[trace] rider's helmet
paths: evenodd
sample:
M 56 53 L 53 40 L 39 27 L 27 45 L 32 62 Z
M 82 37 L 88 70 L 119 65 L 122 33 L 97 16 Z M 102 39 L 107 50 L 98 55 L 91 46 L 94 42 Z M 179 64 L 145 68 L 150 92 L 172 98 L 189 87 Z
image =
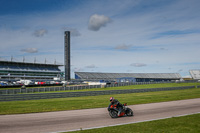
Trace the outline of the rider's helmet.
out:
M 110 102 L 114 100 L 114 97 L 110 97 Z

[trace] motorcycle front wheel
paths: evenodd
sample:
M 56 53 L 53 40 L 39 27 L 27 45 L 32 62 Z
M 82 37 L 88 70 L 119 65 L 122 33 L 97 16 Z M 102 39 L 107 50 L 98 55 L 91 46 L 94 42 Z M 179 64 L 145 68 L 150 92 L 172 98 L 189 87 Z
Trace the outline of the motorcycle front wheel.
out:
M 111 110 L 110 109 L 109 114 L 111 117 L 112 118 L 117 118 L 118 116 L 118 115 L 117 111 L 113 110 Z
M 134 115 L 132 110 L 129 108 L 127 108 L 126 111 L 126 115 L 129 116 L 133 116 Z

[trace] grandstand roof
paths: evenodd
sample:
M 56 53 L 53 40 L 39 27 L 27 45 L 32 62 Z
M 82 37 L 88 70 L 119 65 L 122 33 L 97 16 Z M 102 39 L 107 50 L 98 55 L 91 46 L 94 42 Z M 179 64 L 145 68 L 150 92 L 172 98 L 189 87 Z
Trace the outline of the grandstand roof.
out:
M 40 63 L 36 63 L 22 62 L 8 61 L 0 61 L 0 64 L 15 64 L 28 65 L 41 65 L 45 66 L 43 65 L 48 66 L 62 66 L 64 65 L 56 64 L 48 64 Z
M 47 64 L 33 63 L 29 63 L 17 62 L 1 61 L 0 62 L 0 71 L 5 71 L 9 72 L 7 71 L 17 72 L 15 71 L 22 72 L 29 72 L 27 71 L 32 72 L 30 71 L 35 72 L 60 72 L 60 69 L 58 67 L 63 65 L 51 64 Z
M 179 79 L 181 78 L 180 74 L 176 73 L 105 73 L 89 72 L 75 72 L 75 76 L 76 75 L 82 79 L 114 79 L 126 77 L 142 78 L 159 79 Z
M 189 70 L 190 74 L 194 80 L 195 79 L 200 80 L 200 70 L 190 70 L 190 72 Z

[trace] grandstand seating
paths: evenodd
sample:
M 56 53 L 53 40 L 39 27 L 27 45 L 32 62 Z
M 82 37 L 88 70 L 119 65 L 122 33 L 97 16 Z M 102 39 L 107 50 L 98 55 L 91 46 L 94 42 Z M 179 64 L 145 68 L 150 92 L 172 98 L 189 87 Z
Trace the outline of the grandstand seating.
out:
M 25 78 L 31 78 L 31 77 L 35 79 L 38 78 L 49 79 L 49 78 L 53 79 L 53 77 L 56 77 L 61 74 L 61 70 L 58 67 L 63 65 L 48 64 L 44 64 L 30 63 L 14 62 L 4 61 L 0 61 L 0 76 L 2 79 L 5 78 L 13 78 L 13 79 L 22 77 Z
M 57 68 L 50 67 L 46 66 L 46 67 L 32 66 L 26 66 L 28 67 L 24 66 L 19 66 L 5 65 L 0 65 L 0 69 L 6 70 L 10 70 L 25 71 L 48 71 L 57 72 L 61 71 Z
M 75 72 L 75 77 L 76 79 L 93 80 L 98 80 L 102 79 L 107 80 L 114 80 L 119 78 L 128 77 L 136 78 L 141 79 L 157 79 L 174 80 L 180 80 L 181 78 L 180 74 L 176 73 L 103 73 L 87 72 Z
M 192 78 L 196 80 L 200 80 L 200 70 L 191 70 L 189 71 L 191 76 L 192 76 Z

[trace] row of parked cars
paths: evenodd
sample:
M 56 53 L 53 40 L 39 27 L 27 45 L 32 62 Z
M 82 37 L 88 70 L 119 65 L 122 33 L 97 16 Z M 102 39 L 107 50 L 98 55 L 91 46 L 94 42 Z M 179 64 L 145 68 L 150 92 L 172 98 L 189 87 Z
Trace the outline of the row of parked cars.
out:
M 17 86 L 21 85 L 19 86 L 26 85 L 26 86 L 29 85 L 50 85 L 55 84 L 60 85 L 64 84 L 60 81 L 39 81 L 25 80 L 20 80 L 16 81 L 0 81 L 0 86 Z
M 46 86 L 53 85 L 61 85 L 65 86 L 70 85 L 78 85 L 82 84 L 91 85 L 110 85 L 112 83 L 116 83 L 118 82 L 105 81 L 99 80 L 101 81 L 76 81 L 78 80 L 66 81 L 55 80 L 49 81 L 50 80 L 46 81 L 41 81 L 25 80 L 20 80 L 16 81 L 0 81 L 0 86 L 25 86 L 23 85 L 28 86 L 43 85 L 48 85 Z

